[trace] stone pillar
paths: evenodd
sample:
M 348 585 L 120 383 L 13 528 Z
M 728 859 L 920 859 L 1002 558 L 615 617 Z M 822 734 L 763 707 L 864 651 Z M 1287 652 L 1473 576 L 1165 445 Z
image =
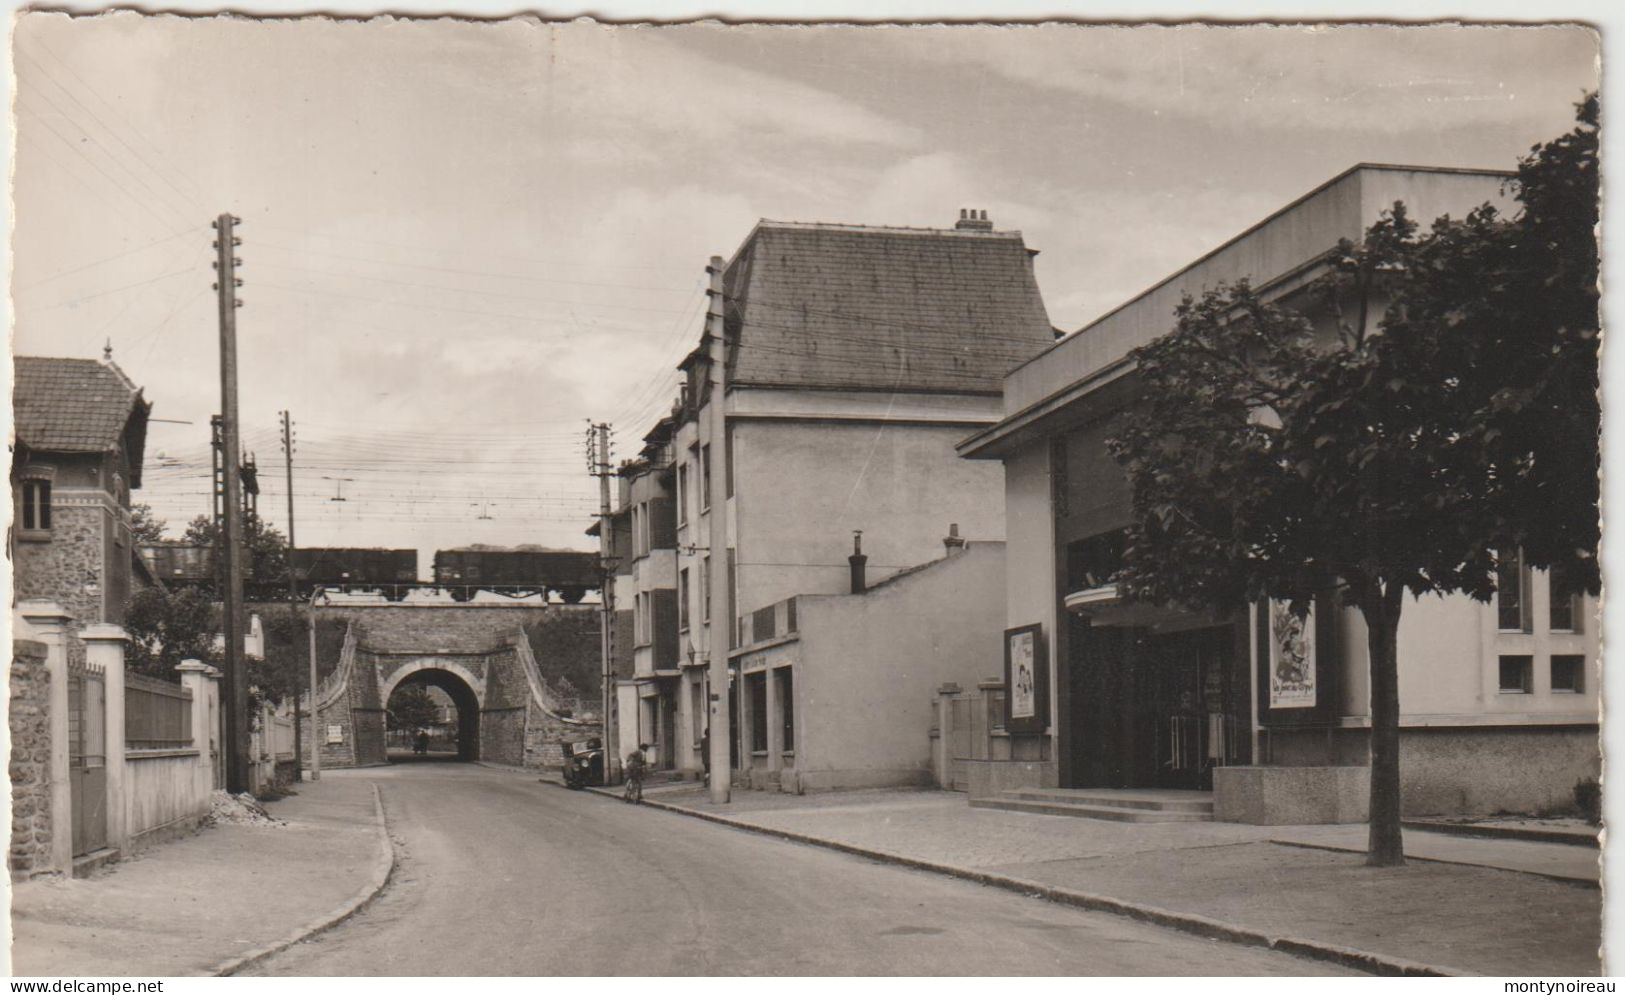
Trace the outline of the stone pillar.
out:
M 197 751 L 193 773 L 193 786 L 194 802 L 199 814 L 206 814 L 211 806 L 211 794 L 213 787 L 213 765 L 209 729 L 209 668 L 196 659 L 187 659 L 175 668 L 180 674 L 182 685 L 191 692 L 191 748 Z
M 938 786 L 946 789 L 951 788 L 952 760 L 953 712 L 952 704 L 954 696 L 962 692 L 960 686 L 955 683 L 947 683 L 939 687 L 936 700 L 938 736 L 934 760 Z
M 70 746 L 67 647 L 67 627 L 74 618 L 59 605 L 51 601 L 25 600 L 18 605 L 18 612 L 47 646 L 47 663 L 50 676 L 49 719 L 51 750 L 49 772 L 52 824 L 51 870 L 71 875 L 72 861 L 72 811 L 69 763 Z
M 782 704 L 779 700 L 777 673 L 772 669 L 768 669 L 763 672 L 765 683 L 765 720 L 767 724 L 766 735 L 768 770 L 773 773 L 781 770 L 783 765 L 783 717 L 780 710 Z
M 125 650 L 129 637 L 120 626 L 97 622 L 85 627 L 79 634 L 86 647 L 87 662 L 93 667 L 100 667 L 104 674 L 106 715 L 105 723 L 107 846 L 121 852 L 128 848 L 130 803 L 126 780 L 125 675 Z
M 206 684 L 208 699 L 206 733 L 207 731 L 208 758 L 211 771 L 211 791 L 224 789 L 224 759 L 221 744 L 223 740 L 223 720 L 220 708 L 220 684 L 223 674 L 218 668 L 206 665 Z

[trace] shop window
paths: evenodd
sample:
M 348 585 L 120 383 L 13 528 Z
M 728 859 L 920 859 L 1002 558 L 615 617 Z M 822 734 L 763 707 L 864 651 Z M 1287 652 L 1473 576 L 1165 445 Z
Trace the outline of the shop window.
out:
M 1500 655 L 1499 660 L 1499 689 L 1501 693 L 1514 694 L 1528 694 L 1532 692 L 1532 657 L 1528 655 Z
M 1584 692 L 1584 681 L 1585 659 L 1584 655 L 1553 655 L 1550 662 L 1551 670 L 1550 686 L 1553 693 L 1572 693 L 1576 694 Z
M 21 528 L 26 531 L 45 531 L 51 529 L 51 482 L 46 480 L 26 480 L 22 483 L 21 496 L 22 505 L 21 516 Z
M 1549 626 L 1551 631 L 1570 632 L 1579 631 L 1577 623 L 1580 616 L 1580 600 L 1579 591 L 1572 581 L 1572 572 L 1559 565 L 1554 565 L 1549 572 L 1550 614 Z
M 795 752 L 794 725 L 793 669 L 788 666 L 775 671 L 775 678 L 779 683 L 777 690 L 782 715 L 783 727 L 782 749 L 786 752 Z
M 766 752 L 767 745 L 766 674 L 762 672 L 746 675 L 746 684 L 750 713 L 750 731 L 751 751 L 756 752 Z
M 1497 567 L 1497 626 L 1500 631 L 1529 632 L 1532 628 L 1529 597 L 1529 573 L 1519 552 L 1499 559 Z

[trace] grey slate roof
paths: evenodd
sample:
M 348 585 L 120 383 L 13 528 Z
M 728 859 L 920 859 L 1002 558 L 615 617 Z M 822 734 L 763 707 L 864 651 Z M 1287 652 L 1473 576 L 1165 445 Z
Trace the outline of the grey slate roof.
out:
M 67 452 L 104 452 L 117 446 L 133 414 L 145 415 L 148 407 L 139 390 L 118 367 L 109 362 L 66 358 L 16 356 L 15 362 L 14 403 L 14 428 L 17 439 L 36 451 Z M 139 466 L 140 453 L 131 456 Z
M 1019 232 L 912 229 L 786 223 L 762 221 L 740 249 L 724 275 L 730 327 L 736 347 L 731 381 L 742 384 L 872 389 L 1000 392 L 1004 374 L 1052 344 L 1055 337 L 1035 281 L 1029 253 Z

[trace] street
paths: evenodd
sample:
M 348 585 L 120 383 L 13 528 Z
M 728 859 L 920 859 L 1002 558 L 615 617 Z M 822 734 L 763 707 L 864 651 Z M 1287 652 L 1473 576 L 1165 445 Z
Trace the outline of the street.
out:
M 1348 973 L 1332 966 L 1043 902 L 971 883 L 745 833 L 690 818 L 563 789 L 511 772 L 453 763 L 421 763 L 328 775 L 378 780 L 400 856 L 394 880 L 381 896 L 355 918 L 255 965 L 246 974 L 267 976 L 574 975 L 1292 975 Z

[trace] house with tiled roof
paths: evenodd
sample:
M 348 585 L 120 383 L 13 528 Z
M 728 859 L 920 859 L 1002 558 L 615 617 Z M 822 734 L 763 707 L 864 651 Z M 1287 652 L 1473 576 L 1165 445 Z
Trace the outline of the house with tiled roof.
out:
M 140 487 L 149 405 L 139 388 L 110 360 L 19 356 L 14 358 L 14 441 L 11 480 L 14 516 L 10 537 L 16 599 L 53 601 L 72 615 L 75 628 L 98 622 L 121 623 L 132 591 L 132 568 L 137 555 L 130 528 L 131 489 Z
M 931 229 L 760 221 L 729 260 L 714 263 L 713 316 L 696 348 L 681 363 L 680 397 L 645 437 L 642 452 L 620 468 L 631 529 L 631 579 L 614 607 L 634 641 L 634 675 L 617 683 L 618 756 L 645 742 L 655 766 L 698 776 L 712 707 L 730 708 L 735 776 L 744 783 L 798 789 L 925 782 L 929 775 L 930 696 L 938 684 L 992 674 L 997 639 L 957 638 L 975 627 L 977 603 L 997 605 L 1002 582 L 1003 484 L 998 470 L 957 458 L 955 441 L 999 420 L 1002 377 L 1052 344 L 1055 336 L 1034 276 L 1033 256 L 1019 231 L 997 231 L 983 211 L 963 211 L 953 228 Z M 796 610 L 797 599 L 838 596 L 841 608 L 818 615 L 842 630 L 815 639 Z M 934 618 L 935 634 L 916 653 L 898 655 L 898 614 Z M 706 667 L 721 654 L 734 673 L 728 688 L 711 688 Z M 720 329 L 726 396 L 714 397 L 712 359 Z M 929 574 L 866 596 L 890 577 L 934 561 Z M 861 569 L 854 568 L 854 533 L 861 533 Z M 985 548 L 966 558 L 962 538 Z

